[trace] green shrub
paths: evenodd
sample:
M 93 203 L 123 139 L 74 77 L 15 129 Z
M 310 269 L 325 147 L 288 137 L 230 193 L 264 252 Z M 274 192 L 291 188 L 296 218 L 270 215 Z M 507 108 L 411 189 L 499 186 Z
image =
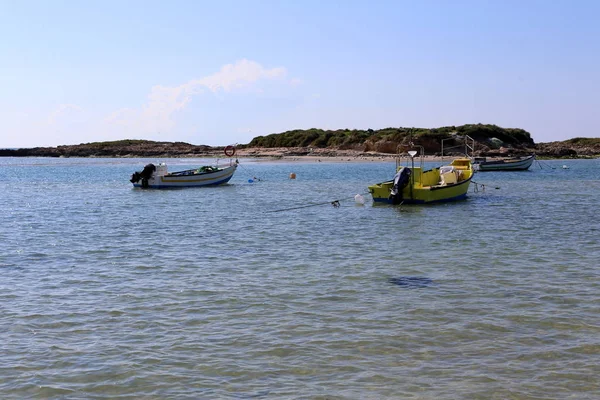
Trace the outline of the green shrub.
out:
M 264 147 L 268 148 L 277 147 L 335 147 L 349 145 L 361 145 L 368 141 L 374 142 L 381 141 L 387 141 L 402 143 L 409 137 L 416 143 L 421 138 L 430 142 L 431 140 L 438 141 L 451 138 L 453 134 L 468 135 L 477 141 L 488 142 L 492 138 L 496 138 L 507 144 L 516 144 L 535 145 L 528 131 L 517 128 L 502 128 L 495 125 L 485 124 L 469 124 L 460 126 L 449 126 L 430 129 L 426 128 L 404 127 L 395 128 L 391 127 L 378 130 L 369 129 L 365 130 L 351 130 L 347 129 L 333 130 L 325 130 L 314 128 L 306 130 L 292 130 L 277 134 L 273 133 L 266 136 L 258 136 L 252 139 L 248 147 Z

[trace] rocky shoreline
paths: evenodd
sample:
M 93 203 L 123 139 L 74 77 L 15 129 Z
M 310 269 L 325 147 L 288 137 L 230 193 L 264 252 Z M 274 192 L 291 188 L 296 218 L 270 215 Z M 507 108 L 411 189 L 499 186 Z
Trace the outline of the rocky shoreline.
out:
M 224 158 L 224 147 L 213 147 L 205 145 L 195 145 L 179 142 L 160 142 L 133 140 L 126 140 L 116 142 L 104 142 L 52 147 L 42 147 L 18 149 L 0 149 L 0 157 L 79 157 L 144 158 L 153 157 L 168 158 Z M 323 159 L 343 158 L 371 160 L 391 159 L 395 157 L 394 152 L 370 151 L 360 148 L 347 148 L 281 147 L 277 148 L 251 147 L 241 145 L 236 148 L 235 157 L 261 158 L 272 159 L 316 158 Z M 600 144 L 575 146 L 571 143 L 561 142 L 537 143 L 534 148 L 502 148 L 491 150 L 475 151 L 474 156 L 501 157 L 519 156 L 534 153 L 540 158 L 595 158 L 600 156 Z M 447 153 L 446 156 L 459 156 L 461 153 Z M 435 153 L 430 155 L 439 158 L 441 154 Z

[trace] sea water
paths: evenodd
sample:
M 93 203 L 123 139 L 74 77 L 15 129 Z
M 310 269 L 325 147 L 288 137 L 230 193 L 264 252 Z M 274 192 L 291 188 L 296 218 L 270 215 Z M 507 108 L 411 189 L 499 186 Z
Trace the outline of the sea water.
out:
M 94 159 L 0 158 L 0 399 L 42 398 L 47 399 L 212 399 L 217 398 L 326 399 L 597 399 L 600 395 L 600 338 L 600 160 L 548 161 L 521 172 L 477 172 L 466 201 L 428 206 L 374 206 L 366 186 L 393 178 L 394 162 L 259 162 L 243 159 L 230 184 L 218 187 L 174 190 L 134 190 L 127 179 L 148 162 L 166 161 L 171 170 L 198 167 L 211 161 L 200 159 Z M 365 197 L 365 205 L 355 202 L 357 193 Z

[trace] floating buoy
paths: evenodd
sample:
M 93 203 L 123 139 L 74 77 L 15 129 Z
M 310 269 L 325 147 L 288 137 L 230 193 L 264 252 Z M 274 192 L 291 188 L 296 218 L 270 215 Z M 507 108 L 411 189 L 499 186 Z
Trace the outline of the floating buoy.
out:
M 291 174 L 290 172 L 289 178 L 292 179 L 296 179 L 296 174 L 292 172 Z
M 356 203 L 362 205 L 366 204 L 365 203 L 365 200 L 363 196 L 359 194 L 356 194 L 354 198 Z
M 562 168 L 565 169 L 569 169 L 569 166 L 565 165 L 563 165 Z

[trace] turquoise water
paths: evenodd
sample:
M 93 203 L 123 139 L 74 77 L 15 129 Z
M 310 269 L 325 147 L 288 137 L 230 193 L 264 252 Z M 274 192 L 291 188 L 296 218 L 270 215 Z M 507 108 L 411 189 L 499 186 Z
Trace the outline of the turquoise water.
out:
M 153 159 L 74 159 L 0 158 L 0 273 L 0 399 L 166 399 L 260 398 L 271 399 L 597 399 L 600 395 L 600 217 L 600 160 L 548 161 L 555 169 L 534 167 L 524 172 L 485 172 L 476 174 L 473 181 L 487 185 L 463 202 L 430 206 L 373 206 L 366 186 L 393 177 L 394 163 L 278 163 L 243 161 L 230 184 L 222 187 L 157 191 L 132 189 L 128 177 Z M 205 160 L 165 160 L 172 170 L 190 168 L 205 164 Z M 340 199 L 340 206 L 305 206 Z M 364 193 L 366 205 L 357 205 L 353 196 Z

